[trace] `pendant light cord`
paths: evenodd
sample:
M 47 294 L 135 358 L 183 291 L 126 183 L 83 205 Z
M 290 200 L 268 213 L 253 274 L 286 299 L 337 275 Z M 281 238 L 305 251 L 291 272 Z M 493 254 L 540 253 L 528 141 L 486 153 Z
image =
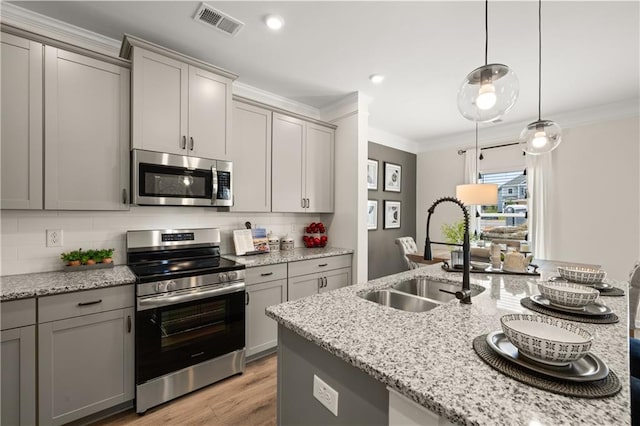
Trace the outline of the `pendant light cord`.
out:
M 476 150 L 475 155 L 476 171 L 475 169 L 476 175 L 476 183 L 479 183 L 480 175 L 479 171 L 478 162 L 479 156 L 481 153 L 478 148 L 478 124 L 476 121 L 475 126 L 475 146 Z
M 485 67 L 488 63 L 488 0 L 485 0 Z
M 539 63 L 538 71 L 539 71 L 538 93 L 539 97 L 538 106 L 538 121 L 542 120 L 541 119 L 541 51 L 542 47 L 541 36 L 541 6 L 542 0 L 539 0 L 539 9 L 538 13 L 539 21 L 538 29 L 539 41 L 539 53 L 538 57 Z

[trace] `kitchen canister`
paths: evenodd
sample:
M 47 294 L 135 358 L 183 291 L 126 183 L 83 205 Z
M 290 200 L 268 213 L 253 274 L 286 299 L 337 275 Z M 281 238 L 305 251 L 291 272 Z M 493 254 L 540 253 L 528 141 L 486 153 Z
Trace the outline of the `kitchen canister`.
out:
M 275 236 L 269 235 L 268 240 L 269 247 L 271 252 L 278 251 L 280 250 L 280 238 Z
M 293 250 L 294 248 L 294 242 L 293 238 L 287 237 L 282 237 L 280 240 L 280 250 Z

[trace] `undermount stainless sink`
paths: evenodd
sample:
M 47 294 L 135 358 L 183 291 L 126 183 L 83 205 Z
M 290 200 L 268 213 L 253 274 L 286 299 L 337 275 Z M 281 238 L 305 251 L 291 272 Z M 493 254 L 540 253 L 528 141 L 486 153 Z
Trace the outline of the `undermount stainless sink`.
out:
M 423 312 L 428 311 L 440 305 L 440 303 L 411 295 L 397 292 L 390 290 L 376 290 L 360 296 L 366 300 L 374 302 L 382 305 L 401 310 L 412 312 Z
M 426 278 L 417 278 L 401 282 L 391 287 L 394 289 L 401 292 L 426 298 L 436 301 L 444 303 L 448 302 L 456 298 L 455 294 L 450 294 L 460 290 L 461 290 L 461 285 L 437 281 Z M 476 296 L 484 291 L 485 287 L 479 287 L 473 286 L 471 289 L 471 297 Z M 445 290 L 452 293 L 448 293 L 440 290 Z

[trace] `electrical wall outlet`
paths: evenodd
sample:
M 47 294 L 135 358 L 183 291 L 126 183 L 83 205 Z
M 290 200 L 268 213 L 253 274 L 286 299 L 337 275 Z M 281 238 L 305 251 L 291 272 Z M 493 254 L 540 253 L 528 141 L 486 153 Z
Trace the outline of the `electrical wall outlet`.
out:
M 338 392 L 332 388 L 328 385 L 322 380 L 315 375 L 314 374 L 313 391 L 313 396 L 318 400 L 331 412 L 336 416 L 338 416 Z
M 49 230 L 49 228 L 46 232 L 46 247 L 63 247 L 63 233 L 62 229 L 55 229 Z

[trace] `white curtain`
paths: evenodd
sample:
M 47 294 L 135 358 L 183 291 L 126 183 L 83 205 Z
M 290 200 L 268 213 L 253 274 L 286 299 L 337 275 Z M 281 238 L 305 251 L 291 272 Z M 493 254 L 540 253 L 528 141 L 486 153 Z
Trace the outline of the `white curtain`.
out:
M 475 148 L 466 149 L 465 156 L 465 161 L 464 180 L 466 184 L 473 184 L 478 183 L 478 171 L 476 167 L 476 158 L 477 152 Z M 476 217 L 476 213 L 478 208 L 477 206 L 468 206 L 470 218 L 470 235 L 472 236 L 476 230 L 479 230 L 479 225 L 478 221 Z
M 528 197 L 529 239 L 533 246 L 533 254 L 535 259 L 545 259 L 549 260 L 553 259 L 553 254 L 550 247 L 551 230 L 551 209 L 550 200 L 552 200 L 553 182 L 552 153 L 538 155 L 526 155 Z

